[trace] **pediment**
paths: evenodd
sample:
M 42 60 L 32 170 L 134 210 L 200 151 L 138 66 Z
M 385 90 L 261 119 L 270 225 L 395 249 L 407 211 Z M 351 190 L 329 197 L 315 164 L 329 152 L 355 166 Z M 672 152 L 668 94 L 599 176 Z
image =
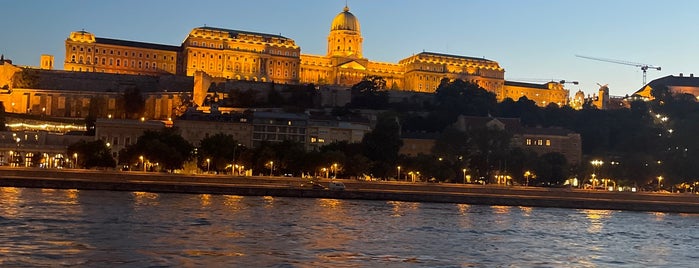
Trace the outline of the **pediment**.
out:
M 366 70 L 366 67 L 356 61 L 350 61 L 339 65 L 338 67 L 341 68 L 347 69 L 362 70 Z

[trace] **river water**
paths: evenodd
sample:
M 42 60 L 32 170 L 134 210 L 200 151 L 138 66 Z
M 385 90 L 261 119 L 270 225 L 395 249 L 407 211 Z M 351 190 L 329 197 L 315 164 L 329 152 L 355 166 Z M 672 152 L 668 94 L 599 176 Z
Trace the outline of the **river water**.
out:
M 598 210 L 586 210 L 406 202 L 178 194 L 158 194 L 154 193 L 9 188 L 0 188 L 0 267 L 284 267 L 629 267 L 695 267 L 699 261 L 699 215 Z

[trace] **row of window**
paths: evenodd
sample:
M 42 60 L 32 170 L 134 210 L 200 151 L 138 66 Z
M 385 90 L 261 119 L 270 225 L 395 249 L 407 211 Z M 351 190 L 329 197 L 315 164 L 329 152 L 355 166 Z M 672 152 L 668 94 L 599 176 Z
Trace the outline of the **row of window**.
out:
M 266 52 L 268 52 L 271 54 L 281 55 L 290 56 L 290 55 L 295 57 L 299 54 L 296 52 L 289 53 L 289 51 L 287 51 L 270 49 Z M 197 41 L 193 41 L 191 42 L 192 46 L 199 46 Z M 207 47 L 207 42 L 201 42 L 201 46 L 199 47 Z M 222 44 L 218 44 L 218 49 L 224 49 L 224 45 Z M 211 48 L 216 48 L 215 44 L 211 43 L 208 47 Z M 241 50 L 240 47 L 237 47 L 233 50 Z M 257 53 L 257 49 L 253 48 L 252 51 Z M 232 49 L 234 48 L 229 48 Z M 266 51 L 261 51 L 264 52 Z
M 551 146 L 551 141 L 548 139 L 545 140 L 541 139 L 534 140 L 530 139 L 526 139 L 526 145 L 529 146 Z
M 303 135 L 282 134 L 258 133 L 253 133 L 253 140 L 265 140 L 269 141 L 286 140 L 305 142 L 305 136 Z
M 305 134 L 307 129 L 303 128 L 292 127 L 280 126 L 267 126 L 257 125 L 255 126 L 254 127 L 254 131 L 257 132 L 269 132 L 284 133 L 301 134 Z
M 101 140 L 105 142 L 110 143 L 110 146 L 118 146 L 121 144 L 121 140 L 122 140 L 120 137 L 113 137 L 110 139 L 107 138 L 109 137 L 103 136 L 102 135 Z M 123 139 L 123 146 L 126 146 L 124 147 L 131 145 L 131 137 L 124 137 Z
M 155 70 L 159 68 L 156 62 L 144 62 L 140 60 L 137 63 L 135 60 L 131 60 L 131 65 L 128 64 L 128 59 L 123 59 L 123 67 L 135 68 L 148 70 L 152 69 Z M 122 59 L 105 58 L 94 57 L 94 64 L 99 65 L 105 65 L 121 67 L 122 65 Z M 77 63 L 82 64 L 86 64 L 90 65 L 93 64 L 90 57 L 87 57 L 86 62 L 83 58 L 83 56 L 79 56 Z M 168 70 L 168 64 L 163 62 L 161 69 L 164 70 Z M 169 70 L 173 73 L 175 67 L 173 63 L 169 65 Z M 75 63 L 76 59 L 75 55 L 71 55 L 71 62 Z
M 138 57 L 140 58 L 144 58 L 144 54 L 147 59 L 151 58 L 151 54 L 148 53 L 138 52 Z M 85 48 L 81 46 L 80 47 L 72 46 L 72 51 L 75 52 L 78 50 L 81 52 L 84 52 Z M 136 57 L 136 52 L 132 51 L 123 51 L 124 56 L 129 56 L 129 53 L 131 53 L 131 57 Z M 106 49 L 102 49 L 102 53 L 101 54 L 106 54 L 113 55 L 115 54 L 115 50 L 111 49 L 110 49 L 108 54 Z M 157 53 L 153 53 L 152 58 L 157 60 L 158 58 L 159 57 Z M 121 50 L 116 50 L 116 55 L 119 56 L 123 55 Z M 87 47 L 86 49 L 88 53 L 92 53 L 92 49 L 91 47 Z M 100 54 L 100 48 L 96 48 L 95 50 L 95 54 Z M 167 60 L 169 56 L 165 55 L 162 55 L 162 60 Z M 173 61 L 175 60 L 174 56 L 170 56 L 170 60 Z

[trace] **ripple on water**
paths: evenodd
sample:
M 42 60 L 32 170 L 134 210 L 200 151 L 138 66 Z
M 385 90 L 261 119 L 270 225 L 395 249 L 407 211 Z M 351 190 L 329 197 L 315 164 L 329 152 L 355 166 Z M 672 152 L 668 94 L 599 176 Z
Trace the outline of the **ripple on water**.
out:
M 512 266 L 535 267 L 622 267 L 655 266 L 692 267 L 699 259 L 699 222 L 695 216 L 614 211 L 596 211 L 544 208 L 494 207 L 488 206 L 379 201 L 220 196 L 212 195 L 156 194 L 118 192 L 82 191 L 66 194 L 62 189 L 43 193 L 38 189 L 21 189 L 21 195 L 12 195 L 14 205 L 0 204 L 0 255 L 0 267 L 46 266 L 123 267 L 379 267 L 493 267 Z

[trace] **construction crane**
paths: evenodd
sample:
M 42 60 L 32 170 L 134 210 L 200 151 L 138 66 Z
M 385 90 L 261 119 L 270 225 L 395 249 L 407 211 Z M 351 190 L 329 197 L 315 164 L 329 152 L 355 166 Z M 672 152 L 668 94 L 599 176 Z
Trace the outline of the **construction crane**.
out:
M 594 60 L 606 62 L 619 64 L 632 66 L 637 67 L 641 69 L 643 73 L 643 85 L 647 84 L 646 83 L 647 70 L 650 69 L 654 69 L 660 71 L 662 67 L 648 64 L 639 63 L 620 60 L 601 58 L 592 57 L 580 55 L 574 55 L 577 57 Z

